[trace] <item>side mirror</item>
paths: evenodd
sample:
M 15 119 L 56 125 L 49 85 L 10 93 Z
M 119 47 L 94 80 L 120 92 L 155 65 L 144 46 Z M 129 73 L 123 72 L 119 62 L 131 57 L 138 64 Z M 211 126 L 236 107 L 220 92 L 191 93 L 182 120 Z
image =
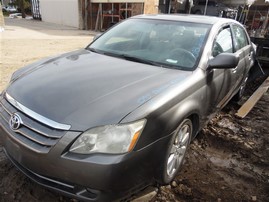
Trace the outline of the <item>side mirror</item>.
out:
M 94 41 L 100 37 L 103 33 L 99 33 L 95 35 L 93 39 L 93 41 Z
M 214 69 L 230 69 L 234 68 L 238 65 L 239 61 L 239 57 L 231 53 L 222 53 L 213 58 L 209 61 L 209 64 L 208 68 L 209 70 Z

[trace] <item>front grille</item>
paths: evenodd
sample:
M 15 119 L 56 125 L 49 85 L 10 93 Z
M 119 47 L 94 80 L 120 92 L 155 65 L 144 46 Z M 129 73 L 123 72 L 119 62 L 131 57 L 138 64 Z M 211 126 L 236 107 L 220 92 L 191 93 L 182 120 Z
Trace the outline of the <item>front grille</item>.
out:
M 49 151 L 67 131 L 55 129 L 45 125 L 35 120 L 23 113 L 19 111 L 14 107 L 5 99 L 0 99 L 0 123 L 9 134 L 15 139 L 27 147 L 37 152 L 42 153 L 48 153 Z M 16 112 L 20 116 L 23 123 L 20 128 L 14 131 L 9 128 L 9 122 L 11 115 Z

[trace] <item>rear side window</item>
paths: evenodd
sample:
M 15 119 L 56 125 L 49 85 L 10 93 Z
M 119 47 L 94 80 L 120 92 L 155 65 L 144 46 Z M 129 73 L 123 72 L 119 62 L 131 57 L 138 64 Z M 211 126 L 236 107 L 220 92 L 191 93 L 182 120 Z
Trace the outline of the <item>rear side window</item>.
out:
M 236 51 L 237 51 L 246 46 L 249 45 L 249 42 L 244 29 L 241 27 L 237 25 L 233 25 L 232 28 L 234 36 L 234 46 Z
M 221 53 L 233 53 L 233 46 L 232 39 L 231 30 L 228 26 L 227 28 L 222 29 L 218 34 L 216 38 L 213 46 L 212 53 L 213 57 L 215 57 Z

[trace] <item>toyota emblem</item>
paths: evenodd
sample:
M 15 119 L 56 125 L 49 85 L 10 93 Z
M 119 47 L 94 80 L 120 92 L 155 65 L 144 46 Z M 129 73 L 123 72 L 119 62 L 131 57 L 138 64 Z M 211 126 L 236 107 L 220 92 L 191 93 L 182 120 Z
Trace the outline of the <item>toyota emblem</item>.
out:
M 9 124 L 10 128 L 14 131 L 18 129 L 19 129 L 20 125 L 21 127 L 22 121 L 19 115 L 15 113 L 13 115 L 12 113 L 10 120 L 9 119 Z

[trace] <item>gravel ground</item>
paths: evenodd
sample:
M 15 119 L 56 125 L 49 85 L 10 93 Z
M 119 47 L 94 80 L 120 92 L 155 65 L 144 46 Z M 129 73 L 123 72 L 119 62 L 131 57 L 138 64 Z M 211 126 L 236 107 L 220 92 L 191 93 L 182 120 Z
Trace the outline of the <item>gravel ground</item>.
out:
M 242 103 L 230 102 L 221 112 L 216 115 L 200 133 L 190 146 L 186 161 L 177 177 L 170 185 L 162 187 L 158 187 L 156 196 L 150 201 L 219 201 L 259 201 L 264 202 L 269 201 L 269 130 L 268 126 L 269 114 L 269 93 L 267 92 L 258 103 L 246 118 L 240 119 L 234 115 Z M 93 33 L 86 31 L 79 31 L 69 27 L 56 26 L 48 23 L 18 19 L 6 19 L 6 23 L 5 31 L 1 33 L 0 90 L 4 89 L 13 71 L 40 58 L 58 54 L 68 51 L 85 47 L 92 39 Z M 74 201 L 47 190 L 28 179 L 15 168 L 4 155 L 0 142 L 0 202 L 11 202 L 15 201 L 19 202 L 38 201 L 42 202 L 57 201 Z M 243 99 L 246 100 L 257 87 L 261 84 L 265 78 L 264 76 L 256 79 L 248 85 L 248 90 Z
M 83 48 L 92 41 L 93 36 L 97 33 L 86 31 L 78 30 L 74 28 L 37 21 L 31 20 L 27 20 L 16 18 L 15 19 L 5 18 L 5 31 L 0 33 L 1 40 L 0 77 L 0 91 L 4 88 L 8 82 L 12 73 L 17 69 L 33 62 L 41 58 L 56 55 L 73 50 Z

